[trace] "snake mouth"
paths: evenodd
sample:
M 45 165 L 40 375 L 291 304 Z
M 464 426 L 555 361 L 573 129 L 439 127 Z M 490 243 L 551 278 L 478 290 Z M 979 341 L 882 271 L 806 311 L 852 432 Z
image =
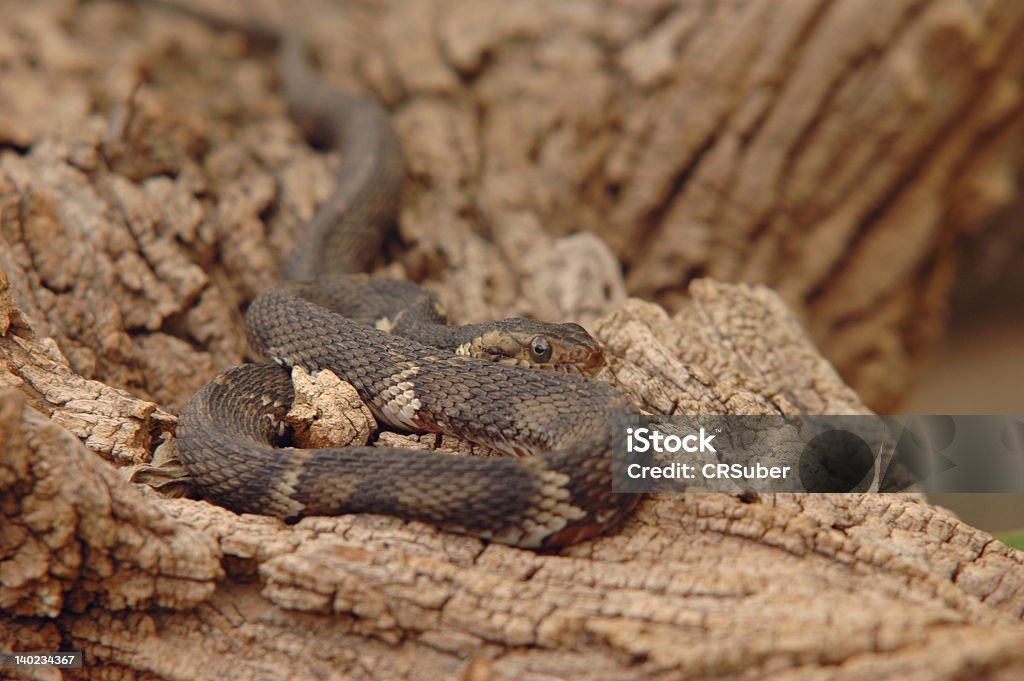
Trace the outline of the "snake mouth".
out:
M 586 377 L 595 377 L 603 366 L 603 361 L 586 363 L 580 362 L 537 363 L 522 359 L 511 357 L 495 357 L 491 361 L 507 366 L 529 368 L 559 373 L 579 375 Z
M 590 377 L 596 376 L 601 370 L 605 363 L 604 349 L 600 344 L 586 346 L 582 345 L 572 348 L 568 355 L 563 361 L 551 363 L 551 368 L 556 371 Z
M 602 364 L 596 366 L 592 366 L 576 364 L 559 364 L 550 366 L 551 370 L 563 373 L 580 375 L 587 377 L 594 377 L 600 370 Z

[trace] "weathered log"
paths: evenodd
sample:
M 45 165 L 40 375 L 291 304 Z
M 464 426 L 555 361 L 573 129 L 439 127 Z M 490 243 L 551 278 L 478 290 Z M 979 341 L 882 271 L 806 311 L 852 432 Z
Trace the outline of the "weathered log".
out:
M 240 309 L 279 274 L 279 256 L 328 191 L 341 158 L 312 151 L 288 121 L 274 87 L 273 61 L 247 50 L 244 40 L 170 14 L 113 2 L 68 3 L 5 4 L 0 34 L 0 332 L 0 649 L 84 649 L 90 678 L 751 678 L 1014 678 L 1024 671 L 1024 571 L 1022 555 L 914 496 L 662 496 L 645 500 L 621 531 L 551 556 L 516 550 L 377 515 L 311 518 L 293 525 L 158 493 L 117 473 L 115 465 L 151 480 L 173 456 L 174 413 L 200 384 L 247 356 Z M 941 325 L 958 235 L 978 230 L 1009 197 L 1006 180 L 1021 159 L 1005 142 L 1019 132 L 1024 6 L 1006 1 L 971 7 L 956 2 L 679 4 L 663 2 L 431 2 L 413 3 L 285 3 L 263 16 L 304 22 L 331 81 L 379 97 L 393 109 L 412 180 L 386 271 L 433 287 L 460 322 L 511 314 L 583 320 L 608 347 L 610 380 L 643 408 L 661 413 L 867 413 L 867 407 L 815 348 L 802 324 L 873 406 L 897 396 L 913 357 Z M 652 296 L 671 309 L 626 297 L 626 291 Z M 717 280 L 768 282 L 779 289 L 729 284 Z

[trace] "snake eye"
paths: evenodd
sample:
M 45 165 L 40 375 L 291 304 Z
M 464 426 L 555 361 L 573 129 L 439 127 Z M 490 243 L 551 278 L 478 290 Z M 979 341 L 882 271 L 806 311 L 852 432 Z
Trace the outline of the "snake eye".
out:
M 552 357 L 552 348 L 550 343 L 546 337 L 542 336 L 535 336 L 530 342 L 529 350 L 532 360 L 539 363 L 547 362 Z

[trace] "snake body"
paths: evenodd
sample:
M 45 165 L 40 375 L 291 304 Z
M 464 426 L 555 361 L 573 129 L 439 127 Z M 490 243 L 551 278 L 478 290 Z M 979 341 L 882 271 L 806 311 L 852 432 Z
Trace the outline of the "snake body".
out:
M 234 510 L 295 519 L 306 515 L 368 512 L 426 521 L 447 530 L 530 548 L 568 545 L 613 527 L 632 508 L 636 495 L 616 495 L 611 492 L 611 427 L 616 416 L 636 413 L 627 400 L 610 386 L 578 375 L 510 366 L 522 362 L 505 357 L 503 363 L 466 356 L 463 350 L 488 334 L 533 333 L 536 322 L 512 320 L 489 327 L 446 327 L 439 323 L 436 301 L 412 284 L 372 282 L 335 275 L 363 268 L 380 246 L 384 229 L 395 220 L 403 169 L 399 147 L 384 110 L 375 102 L 325 88 L 314 79 L 296 40 L 281 44 L 285 89 L 292 114 L 315 140 L 340 147 L 344 164 L 335 191 L 306 229 L 285 267 L 287 281 L 257 296 L 246 314 L 246 328 L 252 347 L 277 363 L 238 366 L 216 377 L 192 397 L 181 413 L 177 433 L 181 460 L 200 495 Z M 294 397 L 288 366 L 314 371 L 329 369 L 353 386 L 380 422 L 408 430 L 453 434 L 518 456 L 480 458 L 384 447 L 321 449 L 282 448 L 282 420 Z M 392 334 L 370 325 L 382 310 L 365 302 L 371 291 L 393 302 L 392 329 Z M 570 335 L 583 331 L 577 325 L 555 325 Z

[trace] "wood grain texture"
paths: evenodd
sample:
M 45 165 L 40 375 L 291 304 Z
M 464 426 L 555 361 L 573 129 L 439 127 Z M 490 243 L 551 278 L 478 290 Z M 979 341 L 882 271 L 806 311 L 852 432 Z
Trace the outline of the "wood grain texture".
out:
M 240 313 L 256 293 L 280 276 L 280 255 L 331 188 L 332 174 L 345 159 L 311 150 L 285 116 L 270 59 L 193 21 L 120 2 L 0 2 L 0 429 L 0 649 L 85 649 L 93 678 L 739 679 L 1016 678 L 1024 672 L 1024 571 L 1021 554 L 913 496 L 762 496 L 750 503 L 723 494 L 647 499 L 621 533 L 543 556 L 437 532 L 428 526 L 373 515 L 307 519 L 293 526 L 157 493 L 118 474 L 173 458 L 174 413 L 202 382 L 248 356 Z M 651 412 L 862 413 L 894 403 L 942 325 L 962 244 L 985 238 L 991 218 L 1014 199 L 1020 155 L 1024 4 L 943 0 L 735 3 L 650 0 L 330 2 L 259 3 L 208 3 L 236 16 L 288 17 L 305 25 L 330 80 L 386 102 L 405 147 L 410 184 L 383 271 L 426 283 L 461 322 L 512 314 L 586 322 L 609 348 L 607 379 Z M 460 443 L 420 437 L 420 445 L 467 450 Z

